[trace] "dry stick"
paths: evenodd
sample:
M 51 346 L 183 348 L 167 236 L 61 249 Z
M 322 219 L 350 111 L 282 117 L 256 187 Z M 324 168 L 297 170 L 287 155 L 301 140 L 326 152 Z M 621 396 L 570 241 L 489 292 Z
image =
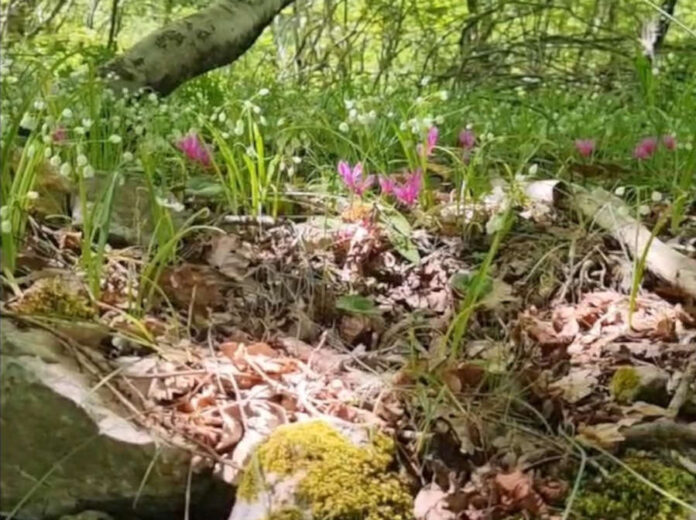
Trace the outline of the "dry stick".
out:
M 189 516 L 191 499 L 191 490 L 193 467 L 193 457 L 189 463 L 189 467 L 187 475 L 187 480 L 185 496 L 185 503 L 184 520 L 189 520 Z
M 696 261 L 677 251 L 653 236 L 651 232 L 636 219 L 630 216 L 629 208 L 621 199 L 601 188 L 595 188 L 590 191 L 578 185 L 556 181 L 536 181 L 527 187 L 526 192 L 532 199 L 548 204 L 552 200 L 554 205 L 558 205 L 559 199 L 567 199 L 571 208 L 586 216 L 594 223 L 612 235 L 630 254 L 634 258 L 638 258 L 645 252 L 645 268 L 690 296 L 696 297 Z M 543 186 L 553 185 L 554 197 L 550 198 L 547 190 L 530 189 L 537 184 Z
M 653 237 L 651 232 L 637 220 L 630 216 L 628 208 L 622 200 L 599 187 L 590 191 L 575 185 L 569 185 L 571 205 L 588 217 L 627 247 L 633 258 L 638 258 L 645 251 L 645 267 L 659 277 L 693 297 L 696 297 L 696 261 L 676 251 L 660 240 Z
M 689 395 L 689 391 L 692 384 L 696 378 L 696 357 L 692 356 L 692 357 L 686 368 L 679 385 L 668 406 L 668 411 L 671 417 L 676 417 L 687 400 Z

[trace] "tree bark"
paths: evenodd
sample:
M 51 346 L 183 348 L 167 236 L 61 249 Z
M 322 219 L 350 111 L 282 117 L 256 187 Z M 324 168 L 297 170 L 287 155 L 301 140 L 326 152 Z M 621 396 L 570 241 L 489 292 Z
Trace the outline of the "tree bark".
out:
M 655 43 L 655 52 L 657 52 L 662 45 L 669 29 L 671 20 L 669 17 L 661 14 L 659 18 L 657 37 Z M 664 0 L 660 8 L 665 12 L 669 14 L 669 16 L 673 16 L 677 4 L 677 0 Z
M 121 92 L 123 88 L 133 91 L 144 88 L 166 96 L 186 81 L 216 68 L 230 64 L 242 55 L 256 40 L 262 32 L 272 21 L 275 15 L 295 0 L 218 0 L 208 7 L 190 16 L 167 25 L 147 36 L 130 49 L 107 64 L 103 72 L 107 75 L 114 74 L 109 85 L 117 92 Z

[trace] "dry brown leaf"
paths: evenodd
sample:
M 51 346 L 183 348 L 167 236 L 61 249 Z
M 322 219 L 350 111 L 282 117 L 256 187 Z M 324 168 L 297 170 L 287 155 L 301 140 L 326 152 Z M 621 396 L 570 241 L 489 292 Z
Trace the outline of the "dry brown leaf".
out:
M 579 432 L 577 436 L 578 440 L 587 444 L 599 446 L 603 448 L 612 448 L 626 439 L 619 431 L 621 426 L 616 423 L 601 423 L 596 425 L 586 426 L 581 425 L 578 430 Z
M 569 487 L 568 483 L 564 481 L 547 478 L 535 480 L 534 486 L 537 492 L 545 499 L 547 503 L 556 504 L 562 503 L 568 493 Z
M 210 265 L 226 276 L 235 280 L 240 281 L 244 279 L 249 269 L 250 262 L 249 256 L 242 253 L 244 245 L 239 237 L 232 235 L 215 235 L 212 239 L 211 246 L 211 250 L 208 256 L 207 260 Z
M 212 268 L 204 265 L 198 265 L 185 263 L 176 267 L 168 267 L 164 269 L 158 283 L 164 293 L 171 301 L 180 307 L 185 308 L 193 307 L 195 312 L 200 313 L 209 308 L 214 309 L 223 307 L 225 303 L 224 292 L 226 285 L 224 278 Z
M 502 503 L 508 510 L 515 511 L 526 511 L 536 515 L 546 512 L 547 506 L 542 497 L 534 490 L 532 479 L 530 475 L 524 473 L 520 470 L 516 470 L 508 474 L 497 474 L 494 481 L 502 496 Z
M 261 342 L 257 342 L 251 344 L 246 347 L 246 352 L 248 355 L 259 356 L 266 356 L 271 358 L 275 358 L 279 356 L 278 352 L 266 343 Z
M 448 509 L 448 503 L 447 499 L 449 494 L 445 492 L 435 483 L 431 483 L 421 489 L 415 498 L 413 512 L 416 520 L 456 520 L 456 513 Z
M 596 375 L 596 370 L 592 369 L 574 369 L 567 375 L 551 384 L 549 388 L 560 390 L 563 399 L 570 403 L 575 403 L 590 395 L 594 390 L 598 383 Z
M 223 413 L 224 429 L 219 441 L 215 447 L 216 452 L 221 453 L 225 453 L 230 451 L 238 444 L 242 437 L 244 432 L 241 423 L 233 418 Z

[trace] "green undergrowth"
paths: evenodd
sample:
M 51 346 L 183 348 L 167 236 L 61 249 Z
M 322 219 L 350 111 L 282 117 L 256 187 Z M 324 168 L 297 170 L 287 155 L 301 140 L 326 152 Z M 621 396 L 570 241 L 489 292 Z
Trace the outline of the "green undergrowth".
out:
M 647 486 L 624 468 L 616 468 L 606 477 L 593 480 L 588 482 L 576 500 L 573 509 L 576 519 L 589 520 L 684 520 L 690 517 L 688 511 L 677 503 Z M 692 504 L 696 496 L 696 477 L 684 469 L 672 466 L 655 459 L 632 455 L 623 460 L 628 466 L 674 497 Z

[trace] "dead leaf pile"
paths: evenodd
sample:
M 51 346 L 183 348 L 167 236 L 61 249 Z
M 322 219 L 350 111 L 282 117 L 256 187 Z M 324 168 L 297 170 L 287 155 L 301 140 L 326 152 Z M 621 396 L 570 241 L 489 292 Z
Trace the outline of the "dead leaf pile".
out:
M 451 478 L 448 489 L 444 489 L 434 481 L 420 490 L 414 502 L 414 515 L 417 520 L 493 520 L 507 518 L 515 514 L 523 514 L 531 517 L 552 520 L 561 518 L 550 513 L 552 507 L 562 503 L 568 493 L 568 486 L 563 481 L 535 476 L 533 471 L 513 470 L 508 472 L 486 465 L 477 469 L 465 485 L 459 485 Z
M 188 345 L 186 356 L 175 361 L 153 356 L 141 358 L 120 358 L 122 386 L 143 409 L 150 420 L 194 445 L 215 462 L 215 468 L 226 481 L 233 482 L 254 448 L 278 426 L 309 418 L 323 418 L 351 423 L 385 425 L 390 418 L 379 416 L 372 411 L 378 398 L 384 400 L 385 388 L 381 379 L 349 369 L 346 358 L 320 345 L 313 347 L 295 339 L 282 338 L 272 343 L 224 341 L 212 351 L 207 347 Z
M 696 321 L 679 305 L 670 303 L 652 294 L 644 294 L 638 297 L 632 313 L 628 296 L 612 291 L 600 291 L 587 294 L 575 305 L 563 305 L 541 314 L 532 309 L 523 314 L 519 322 L 522 342 L 532 354 L 531 366 L 542 370 L 544 383 L 535 391 L 561 406 L 564 421 L 575 424 L 583 441 L 611 448 L 625 439 L 624 432 L 632 426 L 670 417 L 674 420 L 691 420 L 696 409 L 693 390 L 682 390 L 690 396 L 678 404 L 669 402 L 674 399 L 694 352 L 696 341 Z

